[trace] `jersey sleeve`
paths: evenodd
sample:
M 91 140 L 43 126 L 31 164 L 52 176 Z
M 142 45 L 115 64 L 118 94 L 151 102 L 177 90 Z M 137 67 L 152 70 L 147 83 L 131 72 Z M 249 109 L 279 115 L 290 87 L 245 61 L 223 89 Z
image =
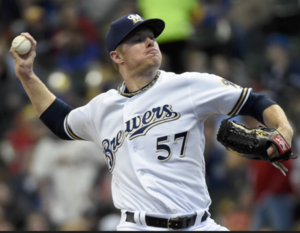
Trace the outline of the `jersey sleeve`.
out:
M 75 109 L 70 112 L 66 117 L 64 121 L 64 129 L 67 134 L 71 139 L 76 140 L 80 140 L 93 141 L 93 138 L 97 137 L 96 136 L 96 130 L 94 126 L 93 118 L 95 109 L 97 109 L 96 104 L 97 106 L 97 101 L 94 99 L 91 101 L 86 105 Z
M 215 114 L 220 114 L 232 116 L 238 115 L 239 112 L 247 100 L 252 90 L 251 88 L 243 88 L 225 79 L 215 75 L 199 73 L 193 73 L 189 74 L 189 86 L 190 96 L 192 103 L 194 107 L 195 114 L 197 115 L 198 119 L 205 118 L 210 115 Z

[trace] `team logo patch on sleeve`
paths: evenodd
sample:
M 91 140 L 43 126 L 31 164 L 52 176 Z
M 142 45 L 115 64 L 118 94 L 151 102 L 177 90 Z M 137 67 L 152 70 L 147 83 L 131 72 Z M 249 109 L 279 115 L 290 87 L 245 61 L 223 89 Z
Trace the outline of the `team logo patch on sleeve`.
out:
M 222 84 L 226 86 L 231 86 L 237 88 L 241 88 L 241 87 L 223 78 L 222 77 L 221 82 Z

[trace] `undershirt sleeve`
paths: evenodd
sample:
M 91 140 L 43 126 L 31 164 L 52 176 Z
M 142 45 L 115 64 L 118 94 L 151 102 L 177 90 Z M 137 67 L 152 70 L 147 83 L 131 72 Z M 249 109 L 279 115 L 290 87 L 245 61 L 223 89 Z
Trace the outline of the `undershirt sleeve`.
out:
M 240 111 L 239 115 L 245 115 L 250 116 L 254 118 L 260 122 L 264 124 L 263 115 L 264 110 L 270 106 L 275 104 L 277 103 L 264 95 L 261 94 L 251 93 L 249 97 L 244 105 Z
M 46 109 L 40 117 L 40 120 L 57 136 L 62 139 L 67 140 L 73 140 L 73 138 L 69 137 L 69 135 L 65 132 L 64 127 L 64 121 L 66 117 L 74 108 L 68 105 L 64 102 L 58 98 L 56 98 L 54 102 Z

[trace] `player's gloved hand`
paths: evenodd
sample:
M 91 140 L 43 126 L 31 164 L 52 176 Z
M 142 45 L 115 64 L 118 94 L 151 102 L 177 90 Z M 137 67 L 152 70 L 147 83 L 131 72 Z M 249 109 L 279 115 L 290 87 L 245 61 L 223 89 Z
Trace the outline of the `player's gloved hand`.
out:
M 290 147 L 291 147 L 292 141 L 292 134 L 289 133 L 289 131 L 281 127 L 280 126 L 277 130 L 284 138 Z M 278 151 L 275 145 L 273 143 L 272 146 L 270 146 L 267 150 L 267 152 L 270 158 L 272 159 L 276 157 L 279 157 L 280 156 L 280 152 L 279 154 Z
M 32 44 L 31 49 L 28 54 L 22 56 L 15 52 L 13 48 L 11 48 L 9 52 L 14 59 L 15 61 L 15 71 L 18 78 L 24 81 L 29 80 L 34 75 L 33 68 L 34 61 L 36 54 L 36 45 L 37 43 L 32 36 L 28 33 L 22 33 L 22 35 L 26 37 L 31 43 Z
M 254 160 L 264 160 L 269 162 L 278 169 L 285 175 L 286 167 L 279 162 L 283 161 L 288 160 L 292 158 L 296 158 L 296 156 L 293 156 L 290 145 L 280 133 L 274 128 L 268 128 L 260 126 L 254 129 L 250 129 L 245 126 L 238 124 L 234 121 L 233 122 L 226 119 L 222 121 L 222 122 L 217 135 L 217 139 L 220 143 L 226 147 L 226 149 L 242 157 Z
M 272 145 L 267 149 L 267 153 L 271 160 L 272 159 L 273 159 L 279 156 L 279 154 L 275 146 L 273 145 Z

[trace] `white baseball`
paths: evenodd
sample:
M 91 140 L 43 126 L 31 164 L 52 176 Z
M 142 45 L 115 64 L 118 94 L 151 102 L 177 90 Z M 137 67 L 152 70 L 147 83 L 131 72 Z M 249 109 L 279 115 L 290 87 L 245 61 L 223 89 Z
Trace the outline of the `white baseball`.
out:
M 30 50 L 31 48 L 31 44 L 30 40 L 28 40 L 25 36 L 21 35 L 16 37 L 15 38 L 12 42 L 12 47 L 19 55 L 23 55 L 27 54 Z

